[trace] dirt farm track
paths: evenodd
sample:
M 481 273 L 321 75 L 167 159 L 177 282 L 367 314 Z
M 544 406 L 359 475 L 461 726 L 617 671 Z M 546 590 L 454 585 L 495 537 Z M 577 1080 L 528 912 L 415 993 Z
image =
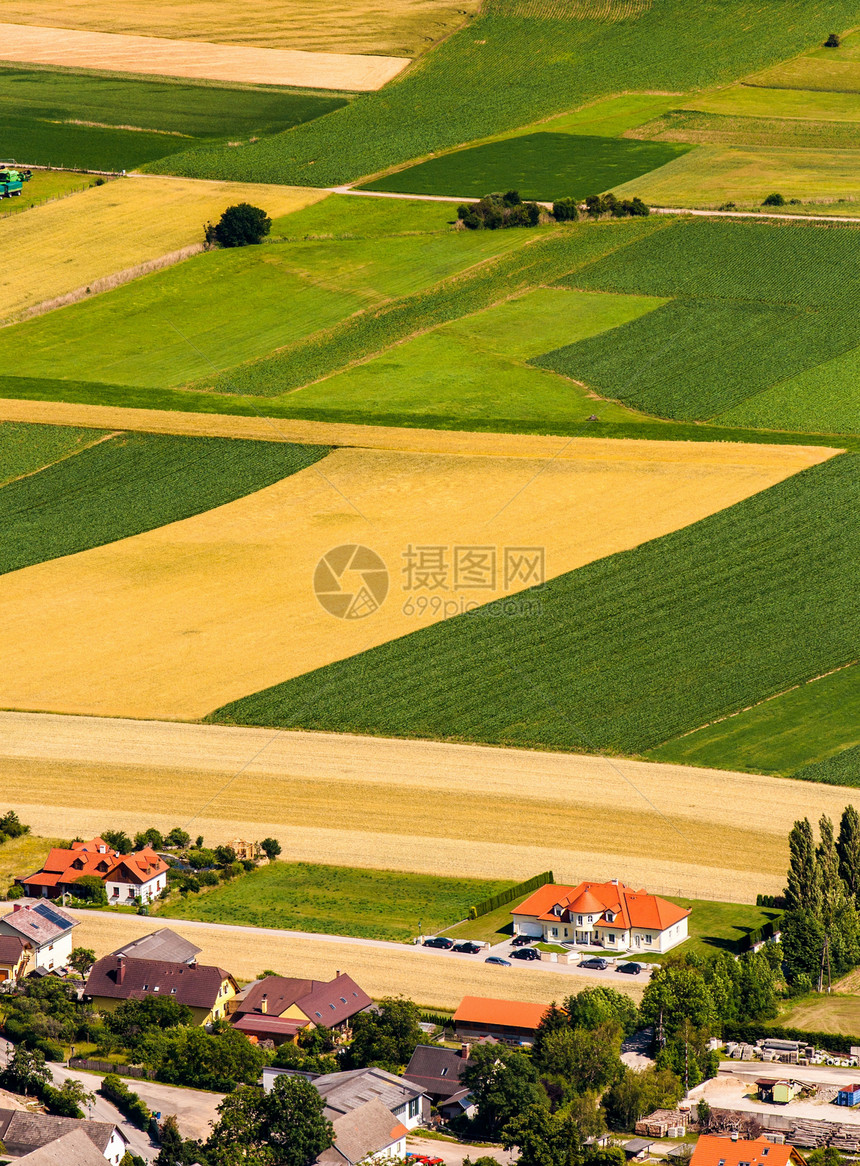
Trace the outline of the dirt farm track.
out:
M 787 862 L 786 836 L 795 818 L 826 813 L 836 820 L 852 794 L 838 788 L 751 775 L 644 762 L 437 743 L 203 725 L 0 712 L 0 777 L 5 799 L 38 834 L 55 837 L 91 834 L 108 825 L 130 829 L 191 825 L 213 843 L 240 836 L 278 836 L 286 859 L 496 878 L 523 877 L 551 868 L 559 880 L 617 877 L 667 893 L 754 903 L 756 893 L 780 891 Z

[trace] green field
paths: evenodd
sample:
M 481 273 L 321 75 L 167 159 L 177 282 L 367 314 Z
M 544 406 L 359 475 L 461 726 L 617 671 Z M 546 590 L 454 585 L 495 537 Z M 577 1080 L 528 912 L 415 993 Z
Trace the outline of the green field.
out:
M 860 461 L 843 454 L 687 528 L 554 579 L 533 596 L 539 608 L 517 618 L 482 618 L 480 613 L 451 619 L 225 706 L 210 715 L 213 721 L 627 754 L 638 754 L 682 733 L 848 662 L 860 627 L 859 530 L 853 519 L 860 497 Z
M 511 138 L 444 155 L 364 185 L 362 189 L 411 193 L 479 197 L 490 192 L 516 189 L 524 199 L 552 200 L 563 197 L 582 199 L 591 194 L 600 193 L 664 165 L 686 151 L 690 147 L 664 143 L 636 142 L 614 137 L 587 136 L 545 131 Z
M 689 937 L 679 950 L 685 954 L 693 954 L 706 957 L 715 955 L 717 949 L 735 954 L 745 950 L 748 935 L 765 924 L 780 918 L 782 912 L 743 904 L 670 897 L 670 901 L 683 907 L 693 909 L 688 921 Z M 644 962 L 662 962 L 672 956 L 671 952 L 656 957 L 646 953 L 636 956 Z
M 205 439 L 143 434 L 120 434 L 85 448 L 32 475 L 14 480 L 0 489 L 0 519 L 5 535 L 0 552 L 0 574 L 134 535 L 227 503 L 268 485 L 314 463 L 329 451 L 320 447 L 221 439 Z M 6 439 L 15 448 L 17 437 L 11 432 Z M 29 442 L 32 450 L 39 440 L 38 435 Z
M 674 110 L 626 132 L 629 139 L 689 143 L 694 145 L 713 144 L 801 147 L 813 149 L 856 150 L 858 145 L 858 127 L 853 122 L 789 118 L 743 116 L 687 110 Z M 756 183 L 762 179 L 756 175 Z
M 528 365 L 526 361 L 549 344 L 586 337 L 614 327 L 660 306 L 663 301 L 648 297 L 600 295 L 539 287 L 523 296 L 453 322 L 394 347 L 374 359 L 295 392 L 283 399 L 297 407 L 346 412 L 362 410 L 369 421 L 395 414 L 409 414 L 419 423 L 424 414 L 431 420 L 440 414 L 458 419 L 465 429 L 480 418 L 517 419 L 540 425 L 584 421 L 593 415 L 607 422 L 637 421 L 638 415 L 613 403 L 599 401 L 568 380 Z
M 759 84 L 766 88 L 788 89 L 860 94 L 860 60 L 853 58 L 843 59 L 841 50 L 828 56 L 806 55 L 787 61 L 747 79 L 747 85 Z
M 803 685 L 738 714 L 662 745 L 648 754 L 650 759 L 690 765 L 807 777 L 802 768 L 823 761 L 822 773 L 833 766 L 842 749 L 860 745 L 860 664 L 852 666 Z M 839 780 L 835 784 L 856 784 Z M 856 783 L 860 784 L 859 766 Z
M 342 97 L 263 87 L 234 87 L 196 82 L 129 79 L 116 75 L 0 66 L 0 108 L 3 158 L 30 164 L 109 170 L 130 169 L 211 139 L 246 139 L 256 135 L 276 133 L 329 112 L 345 104 Z
M 797 779 L 839 785 L 860 787 L 860 746 L 854 745 L 821 761 L 815 762 L 799 770 L 792 775 Z
M 191 895 L 163 907 L 164 916 L 205 921 L 407 942 L 420 933 L 431 934 L 466 916 L 471 905 L 510 887 L 510 882 L 442 877 L 390 871 L 299 863 L 276 862 L 259 868 L 231 882 L 200 895 Z
M 93 184 L 94 180 L 91 176 L 61 171 L 37 171 L 33 172 L 31 179 L 25 183 L 21 194 L 13 198 L 5 199 L 0 203 L 0 218 L 12 214 L 53 199 L 81 191 Z
M 13 480 L 34 473 L 79 451 L 98 442 L 108 435 L 106 431 L 49 425 L 0 422 L 0 487 Z
M 631 5 L 624 19 L 603 19 L 587 4 L 553 0 L 537 5 L 527 0 L 490 0 L 482 14 L 424 56 L 400 78 L 382 89 L 314 122 L 239 149 L 203 146 L 166 159 L 163 168 L 192 177 L 216 177 L 324 186 L 376 175 L 388 168 L 442 150 L 514 130 L 614 94 L 640 91 L 681 93 L 727 83 L 791 57 L 815 43 L 822 27 L 848 27 L 856 17 L 856 6 L 848 0 L 789 0 L 777 9 L 758 0 L 698 0 L 692 7 L 677 0 L 655 0 L 652 4 Z
M 699 110 L 716 114 L 761 118 L 806 119 L 825 121 L 854 122 L 860 121 L 860 93 L 842 93 L 780 89 L 740 84 L 715 91 L 685 98 L 683 104 L 686 109 Z
M 565 286 L 608 292 L 677 297 L 660 309 L 620 327 L 534 358 L 533 363 L 586 383 L 603 395 L 660 416 L 682 420 L 702 420 L 719 416 L 722 423 L 797 430 L 773 404 L 754 410 L 746 401 L 766 399 L 758 394 L 774 393 L 780 399 L 780 383 L 793 382 L 795 393 L 784 394 L 805 431 L 833 428 L 811 423 L 815 414 L 822 420 L 821 381 L 832 382 L 825 370 L 857 345 L 855 311 L 849 292 L 849 274 L 860 255 L 860 231 L 845 227 L 685 219 L 560 281 Z M 834 383 L 828 392 L 832 410 L 848 414 L 857 389 Z M 801 377 L 810 378 L 808 392 L 796 391 Z
M 776 1025 L 815 1032 L 825 1032 L 854 1036 L 860 1033 L 860 995 L 840 991 L 841 985 L 837 984 L 833 994 L 814 994 L 790 1002 L 774 1023 Z M 856 975 L 852 974 L 851 979 L 856 981 Z M 856 988 L 856 982 L 850 986 Z

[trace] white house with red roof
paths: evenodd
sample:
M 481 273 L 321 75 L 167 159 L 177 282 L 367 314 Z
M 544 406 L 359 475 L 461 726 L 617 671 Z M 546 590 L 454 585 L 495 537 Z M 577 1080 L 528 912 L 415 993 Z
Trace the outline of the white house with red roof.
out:
M 149 847 L 125 856 L 112 848 L 99 836 L 88 842 L 76 841 L 68 848 L 53 848 L 40 871 L 16 881 L 30 897 L 55 898 L 66 892 L 75 894 L 74 883 L 83 876 L 96 876 L 105 884 L 108 900 L 114 903 L 150 902 L 157 897 L 166 886 L 168 865 Z
M 688 921 L 691 911 L 643 890 L 635 891 L 617 880 L 604 883 L 583 882 L 574 887 L 547 883 L 513 910 L 514 932 L 553 942 L 588 947 L 600 947 L 619 952 L 667 952 L 688 938 Z

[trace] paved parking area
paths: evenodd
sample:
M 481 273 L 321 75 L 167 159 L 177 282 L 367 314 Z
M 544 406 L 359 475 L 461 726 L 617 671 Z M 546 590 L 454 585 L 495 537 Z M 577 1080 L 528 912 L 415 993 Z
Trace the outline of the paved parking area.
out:
M 489 955 L 511 960 L 510 972 L 514 972 L 517 967 L 525 967 L 532 970 L 546 970 L 556 973 L 566 973 L 581 977 L 594 978 L 596 984 L 608 982 L 647 984 L 655 965 L 641 964 L 641 971 L 638 976 L 613 970 L 612 966 L 604 970 L 583 968 L 578 962 L 568 963 L 539 960 L 529 960 L 514 958 L 514 953 L 524 949 L 513 946 L 512 936 L 488 948 L 482 948 L 480 952 L 474 955 L 439 948 L 421 947 L 424 952 L 461 961 L 484 962 Z

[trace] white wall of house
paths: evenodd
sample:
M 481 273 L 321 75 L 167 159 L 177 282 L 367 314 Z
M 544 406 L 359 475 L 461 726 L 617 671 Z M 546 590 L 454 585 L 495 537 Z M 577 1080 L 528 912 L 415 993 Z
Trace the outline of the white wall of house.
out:
M 127 1149 L 127 1143 L 123 1135 L 115 1128 L 112 1133 L 104 1152 L 104 1157 L 114 1166 L 118 1166 L 122 1159 Z
M 139 896 L 143 902 L 150 902 L 159 895 L 166 885 L 166 871 L 162 873 L 145 883 L 137 884 L 109 880 L 105 883 L 108 900 L 122 903 L 133 902 Z
M 45 944 L 38 948 L 34 946 L 30 964 L 26 967 L 29 972 L 38 968 L 57 969 L 68 964 L 73 945 L 71 929 L 51 943 Z
M 393 1114 L 407 1129 L 411 1130 L 420 1125 L 422 1119 L 421 1108 L 421 1095 L 399 1106 L 392 1109 Z
M 404 1136 L 393 1143 L 389 1146 L 368 1157 L 365 1161 L 370 1163 L 397 1160 L 401 1161 L 405 1160 L 406 1154 L 406 1138 Z
M 662 932 L 637 928 L 632 928 L 630 946 L 632 950 L 645 950 L 659 952 L 666 952 L 684 941 L 688 936 L 688 918 L 685 918 Z

